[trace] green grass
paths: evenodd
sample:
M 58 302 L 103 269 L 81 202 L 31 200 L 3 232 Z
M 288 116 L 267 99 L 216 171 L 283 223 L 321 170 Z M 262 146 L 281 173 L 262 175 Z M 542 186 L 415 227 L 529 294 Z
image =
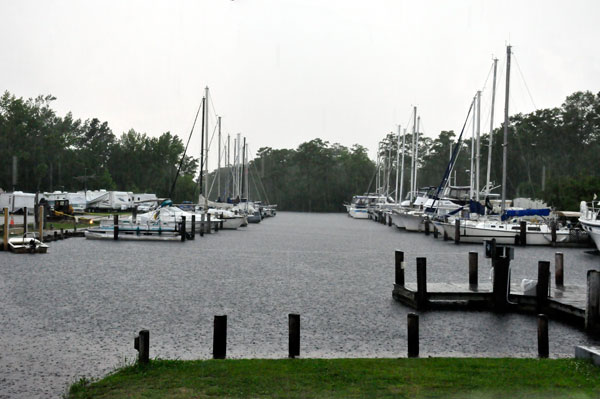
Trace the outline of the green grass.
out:
M 148 365 L 127 366 L 96 382 L 83 379 L 71 386 L 68 399 L 91 398 L 248 398 L 484 398 L 600 398 L 600 371 L 589 362 L 566 359 L 461 359 L 429 358 L 425 359 L 340 359 L 224 360 L 188 361 L 154 360 Z

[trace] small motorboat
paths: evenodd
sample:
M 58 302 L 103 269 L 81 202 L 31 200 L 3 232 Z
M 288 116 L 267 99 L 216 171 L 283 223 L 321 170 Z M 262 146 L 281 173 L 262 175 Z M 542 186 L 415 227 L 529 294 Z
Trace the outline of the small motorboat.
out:
M 22 253 L 46 253 L 49 246 L 43 243 L 35 237 L 33 233 L 26 233 L 21 237 L 17 237 L 9 238 L 8 242 L 9 250 L 15 253 L 21 254 Z

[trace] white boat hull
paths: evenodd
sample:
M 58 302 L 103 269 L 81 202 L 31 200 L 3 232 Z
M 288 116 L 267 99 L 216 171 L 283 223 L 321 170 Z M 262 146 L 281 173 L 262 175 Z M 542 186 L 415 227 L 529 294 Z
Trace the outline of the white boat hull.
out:
M 351 208 L 348 215 L 356 219 L 368 219 L 369 216 L 368 211 L 366 208 Z

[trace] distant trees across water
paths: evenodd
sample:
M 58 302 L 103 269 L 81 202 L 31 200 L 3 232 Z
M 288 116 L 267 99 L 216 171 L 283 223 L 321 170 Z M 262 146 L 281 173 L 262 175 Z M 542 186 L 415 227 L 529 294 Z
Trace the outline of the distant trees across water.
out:
M 41 96 L 27 101 L 5 92 L 0 99 L 0 187 L 7 191 L 12 189 L 12 160 L 15 155 L 18 160 L 17 189 L 28 192 L 61 190 L 74 191 L 83 189 L 85 183 L 88 189 L 110 189 L 156 193 L 160 198 L 168 195 L 185 147 L 180 138 L 167 131 L 157 138 L 131 130 L 117 138 L 106 123 L 94 118 L 86 120 L 74 119 L 71 113 L 60 118 L 51 107 L 53 96 Z M 522 196 L 543 199 L 560 210 L 578 210 L 580 200 L 591 200 L 595 192 L 600 194 L 600 95 L 587 91 L 571 94 L 560 107 L 512 116 L 508 140 L 507 189 L 508 197 Z M 292 149 L 260 148 L 249 166 L 250 198 L 278 204 L 280 210 L 318 212 L 343 211 L 342 203 L 351 199 L 352 195 L 374 190 L 376 166 L 368 157 L 366 148 L 356 144 L 350 148 L 317 138 Z M 420 137 L 418 186 L 439 185 L 448 162 L 452 145 L 456 142 L 456 134 L 452 130 L 440 132 L 437 138 Z M 186 156 L 173 197 L 176 202 L 185 200 L 196 201 L 198 193 L 197 182 L 199 163 L 193 156 Z M 469 179 L 471 135 L 466 133 L 451 182 L 468 186 Z M 497 187 L 501 183 L 503 129 L 493 131 L 491 179 Z M 381 159 L 391 166 L 390 185 L 394 189 L 395 179 L 397 135 L 390 133 L 384 139 L 380 151 Z M 482 134 L 481 139 L 480 187 L 484 187 L 487 168 L 488 134 Z M 221 168 L 222 199 L 231 182 L 229 168 Z M 410 155 L 407 151 L 405 159 L 405 194 L 410 180 Z M 209 175 L 210 186 L 215 176 L 214 172 Z M 406 135 L 406 143 L 411 143 L 411 134 Z M 219 197 L 216 188 L 210 198 Z

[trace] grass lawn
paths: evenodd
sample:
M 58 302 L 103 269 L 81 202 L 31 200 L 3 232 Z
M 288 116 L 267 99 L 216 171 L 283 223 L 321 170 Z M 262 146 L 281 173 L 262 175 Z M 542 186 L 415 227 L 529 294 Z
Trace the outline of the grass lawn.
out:
M 404 359 L 340 359 L 220 360 L 188 361 L 154 360 L 148 366 L 132 365 L 119 370 L 99 381 L 91 383 L 83 379 L 71 387 L 68 398 L 248 398 L 496 398 L 600 398 L 600 370 L 588 362 L 569 359 L 506 359 L 438 358 Z

